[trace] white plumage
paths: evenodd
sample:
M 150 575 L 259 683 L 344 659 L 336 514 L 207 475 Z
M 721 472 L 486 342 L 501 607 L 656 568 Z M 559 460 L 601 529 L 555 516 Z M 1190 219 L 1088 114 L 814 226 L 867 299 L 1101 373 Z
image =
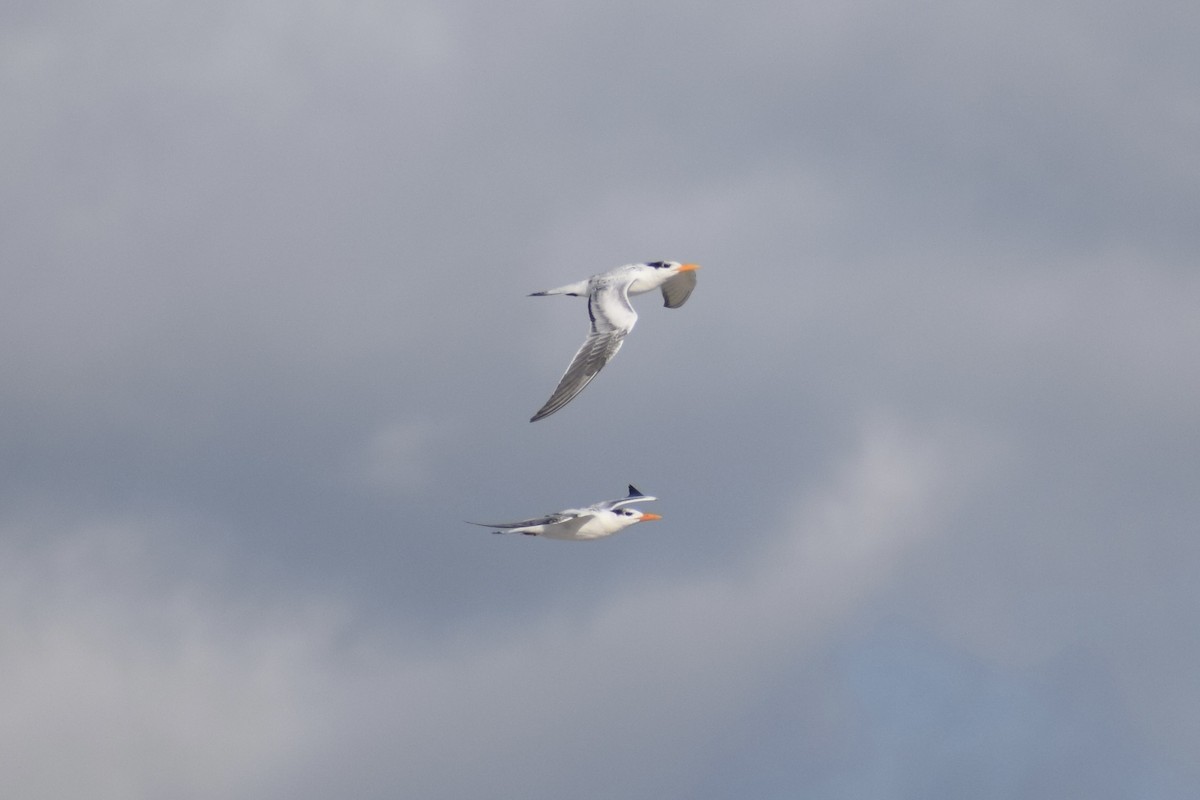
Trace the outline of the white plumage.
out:
M 552 395 L 530 421 L 537 421 L 559 410 L 577 396 L 619 350 L 625 337 L 634 327 L 638 317 L 629 300 L 630 296 L 661 289 L 666 308 L 677 308 L 687 300 L 696 285 L 696 265 L 661 261 L 625 265 L 582 281 L 553 289 L 534 293 L 530 296 L 566 295 L 587 297 L 591 325 L 588 337 L 575 355 Z
M 606 537 L 621 531 L 639 522 L 662 519 L 660 515 L 623 507 L 635 502 L 656 500 L 657 498 L 640 493 L 633 485 L 629 485 L 629 495 L 623 499 L 600 502 L 585 508 L 564 510 L 536 518 L 507 523 L 469 523 L 496 529 L 494 533 L 515 533 L 564 540 L 587 540 Z

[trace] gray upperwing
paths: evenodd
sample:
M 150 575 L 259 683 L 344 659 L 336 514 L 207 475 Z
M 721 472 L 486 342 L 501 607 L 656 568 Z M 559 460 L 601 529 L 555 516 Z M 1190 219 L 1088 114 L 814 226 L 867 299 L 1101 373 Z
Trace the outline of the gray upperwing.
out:
M 680 272 L 668 280 L 660 287 L 664 300 L 664 306 L 668 308 L 677 308 L 683 305 L 690 296 L 696 285 L 697 277 L 694 270 Z
M 598 286 L 588 299 L 588 306 L 591 322 L 590 333 L 574 357 L 551 396 L 530 421 L 535 422 L 561 409 L 578 395 L 621 348 L 624 338 L 634 326 L 637 316 L 628 299 L 629 279 L 620 282 L 608 281 Z
M 508 529 L 528 527 L 540 525 L 545 525 L 558 524 L 576 518 L 572 515 L 557 513 L 537 518 L 514 522 L 500 523 L 482 523 L 467 521 L 470 524 L 491 528 Z
M 631 483 L 629 486 L 629 495 L 622 499 L 609 501 L 600 504 L 601 507 L 609 509 L 615 509 L 632 503 L 644 501 L 656 501 L 658 498 L 640 493 Z
M 582 392 L 603 367 L 613 358 L 623 344 L 624 334 L 594 332 L 586 340 L 573 359 L 551 396 L 529 421 L 535 422 L 561 409 Z

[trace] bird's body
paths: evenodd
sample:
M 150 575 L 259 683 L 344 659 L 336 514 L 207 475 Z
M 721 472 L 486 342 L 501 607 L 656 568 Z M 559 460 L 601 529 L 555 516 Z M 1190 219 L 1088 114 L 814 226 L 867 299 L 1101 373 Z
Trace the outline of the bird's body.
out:
M 655 497 L 644 495 L 630 484 L 628 496 L 618 500 L 606 501 L 584 508 L 568 509 L 541 517 L 509 523 L 469 523 L 496 529 L 493 533 L 515 533 L 564 540 L 588 540 L 610 536 L 639 522 L 662 519 L 659 515 L 622 507 L 638 501 L 654 501 Z
M 558 411 L 578 395 L 619 350 L 626 335 L 633 329 L 637 315 L 629 300 L 630 296 L 661 289 L 666 308 L 677 308 L 687 300 L 695 286 L 697 265 L 658 261 L 626 265 L 575 283 L 536 293 L 530 296 L 566 295 L 587 297 L 591 325 L 589 335 L 573 359 L 550 398 L 530 420 L 536 421 Z

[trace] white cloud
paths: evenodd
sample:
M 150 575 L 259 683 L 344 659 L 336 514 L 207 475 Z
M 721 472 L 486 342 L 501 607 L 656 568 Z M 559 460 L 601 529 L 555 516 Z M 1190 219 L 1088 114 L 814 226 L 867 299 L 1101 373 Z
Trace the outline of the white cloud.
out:
M 177 567 L 154 553 L 175 533 L 147 523 L 117 521 L 82 525 L 69 535 L 45 538 L 6 526 L 0 581 L 0 694 L 5 711 L 0 736 L 7 766 L 0 780 L 3 795 L 35 798 L 78 796 L 113 798 L 169 796 L 228 797 L 253 795 L 256 784 L 270 781 L 306 734 L 298 702 L 305 695 L 306 666 L 327 643 L 335 611 L 318 605 L 297 608 L 223 597 L 220 591 L 169 571 Z
M 975 433 L 947 430 L 925 436 L 908 433 L 887 422 L 877 422 L 864 431 L 862 445 L 828 486 L 812 489 L 776 530 L 747 535 L 762 551 L 738 575 L 699 575 L 629 586 L 590 609 L 564 608 L 476 640 L 450 642 L 438 652 L 414 657 L 397 644 L 375 644 L 358 653 L 355 677 L 335 682 L 327 722 L 342 759 L 355 760 L 379 738 L 400 754 L 388 780 L 427 796 L 461 796 L 499 787 L 533 797 L 553 796 L 582 780 L 623 796 L 651 796 L 647 776 L 655 781 L 653 791 L 683 797 L 693 776 L 702 772 L 711 738 L 789 664 L 821 650 L 831 635 L 882 588 L 908 548 L 937 534 L 976 475 L 987 470 L 994 454 Z
M 139 522 L 81 526 L 71 536 L 8 547 L 3 563 L 3 718 L 0 737 L 18 765 L 0 778 L 5 794 L 22 797 L 218 796 L 320 795 L 320 785 L 350 786 L 358 769 L 381 789 L 446 797 L 524 786 L 525 796 L 553 796 L 584 774 L 639 792 L 634 776 L 650 769 L 659 789 L 678 794 L 699 766 L 707 736 L 791 659 L 812 646 L 879 589 L 909 544 L 934 534 L 960 488 L 961 446 L 947 433 L 921 438 L 880 423 L 865 432 L 862 447 L 828 486 L 810 490 L 778 530 L 761 532 L 762 554 L 737 577 L 703 575 L 630 586 L 591 609 L 563 609 L 480 636 L 480 631 L 413 645 L 397 630 L 363 630 L 333 604 L 266 594 L 254 599 L 224 596 L 215 585 L 171 573 L 156 543 L 173 534 Z
M 37 527 L 0 526 L 0 743 L 19 765 L 0 777 L 5 795 L 344 795 L 348 786 L 478 795 L 479 779 L 562 797 L 579 784 L 652 773 L 658 783 L 627 790 L 683 795 L 723 724 L 887 607 L 923 629 L 916 646 L 970 653 L 1016 684 L 1074 645 L 1111 680 L 1082 685 L 1077 702 L 1127 704 L 1141 731 L 1111 742 L 1188 756 L 1198 748 L 1191 684 L 1197 415 L 1196 351 L 1194 13 L 1164 4 L 1018 7 L 754 4 L 694 14 L 683 5 L 334 3 L 21 3 L 0 35 L 4 208 L 0 426 L 2 499 Z M 532 427 L 525 421 L 584 326 L 582 302 L 524 301 L 520 295 L 640 256 L 682 257 L 706 265 L 696 297 L 679 313 L 647 309 L 636 340 L 571 415 Z M 663 498 L 670 528 L 591 549 L 509 548 L 446 530 L 450 510 L 519 508 L 638 477 Z M 147 507 L 223 521 L 228 533 L 145 516 Z M 742 725 L 785 735 L 798 723 L 750 713 Z M 838 459 L 864 409 L 877 410 L 854 452 Z M 1079 719 L 1049 691 L 1045 719 Z M 874 787 L 887 764 L 815 765 L 867 771 Z M 66 522 L 100 508 L 115 516 L 103 525 Z M 978 744 L 973 757 L 1008 767 L 1007 755 Z

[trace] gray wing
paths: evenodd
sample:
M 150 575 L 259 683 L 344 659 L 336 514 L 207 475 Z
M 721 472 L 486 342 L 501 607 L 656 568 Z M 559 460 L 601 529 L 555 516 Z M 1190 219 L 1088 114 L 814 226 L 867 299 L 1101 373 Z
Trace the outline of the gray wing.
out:
M 491 528 L 508 529 L 521 528 L 542 525 L 551 525 L 564 523 L 577 518 L 577 516 L 560 513 L 556 513 L 540 517 L 516 522 L 496 523 L 482 523 L 467 521 L 470 524 Z
M 694 270 L 680 272 L 668 280 L 660 287 L 664 300 L 664 306 L 668 308 L 677 308 L 683 305 L 690 296 L 696 285 L 697 277 Z
M 658 498 L 642 494 L 631 483 L 629 486 L 629 496 L 618 500 L 606 501 L 596 505 L 600 508 L 612 510 L 631 503 L 656 500 Z
M 535 422 L 558 411 L 577 396 L 620 349 L 624 338 L 632 329 L 637 319 L 637 315 L 628 299 L 628 288 L 632 279 L 624 276 L 617 280 L 606 281 L 598 285 L 588 297 L 588 307 L 591 320 L 590 333 L 578 351 L 549 399 L 529 421 Z
M 579 530 L 593 515 L 585 510 L 579 513 L 561 513 L 548 515 L 544 517 L 512 523 L 506 523 L 487 525 L 480 523 L 470 523 L 492 528 L 494 533 L 501 534 L 511 531 L 528 533 L 535 535 L 549 535 L 568 538 L 576 534 Z M 543 530 L 539 532 L 523 530 L 535 526 L 543 526 Z

